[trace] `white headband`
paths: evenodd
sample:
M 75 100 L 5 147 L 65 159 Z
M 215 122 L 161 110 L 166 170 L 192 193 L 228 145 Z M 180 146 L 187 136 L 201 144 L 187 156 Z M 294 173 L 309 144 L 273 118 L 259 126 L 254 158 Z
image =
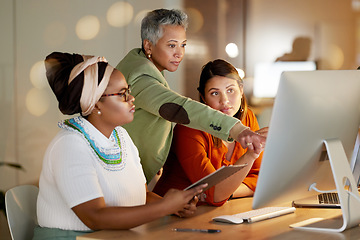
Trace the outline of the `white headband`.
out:
M 72 70 L 69 77 L 68 84 L 70 84 L 80 73 L 84 71 L 84 82 L 83 86 L 80 100 L 80 104 L 83 116 L 86 116 L 90 114 L 101 97 L 107 86 L 111 75 L 114 69 L 113 67 L 108 64 L 105 71 L 104 75 L 99 85 L 98 84 L 98 69 L 97 62 L 108 62 L 104 57 L 98 57 L 82 55 L 84 61 L 76 65 Z

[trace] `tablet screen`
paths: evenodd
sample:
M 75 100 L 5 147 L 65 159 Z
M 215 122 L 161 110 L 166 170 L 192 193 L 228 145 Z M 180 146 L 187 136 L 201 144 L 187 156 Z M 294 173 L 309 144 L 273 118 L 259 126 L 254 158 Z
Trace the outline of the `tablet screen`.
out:
M 216 171 L 208 175 L 184 189 L 184 191 L 185 191 L 199 185 L 206 183 L 208 183 L 207 187 L 202 190 L 205 191 L 219 183 L 230 176 L 237 172 L 241 169 L 245 167 L 247 164 L 242 164 L 244 165 L 234 165 L 224 166 L 220 168 Z

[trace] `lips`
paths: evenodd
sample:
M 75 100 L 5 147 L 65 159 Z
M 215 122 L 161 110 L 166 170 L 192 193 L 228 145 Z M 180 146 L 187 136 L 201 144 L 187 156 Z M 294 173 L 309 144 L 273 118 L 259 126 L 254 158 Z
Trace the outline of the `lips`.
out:
M 225 113 L 225 114 L 230 112 L 232 109 L 233 108 L 224 108 L 220 110 L 221 112 Z
M 135 111 L 135 105 L 133 105 L 130 110 L 131 113 L 134 113 Z

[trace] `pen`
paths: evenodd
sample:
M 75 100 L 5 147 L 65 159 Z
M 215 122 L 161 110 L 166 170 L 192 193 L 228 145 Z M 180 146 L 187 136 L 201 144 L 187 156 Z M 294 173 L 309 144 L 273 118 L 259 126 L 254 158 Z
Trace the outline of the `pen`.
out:
M 173 231 L 182 232 L 196 232 L 211 233 L 216 233 L 221 232 L 221 230 L 215 229 L 196 229 L 180 228 L 174 228 Z

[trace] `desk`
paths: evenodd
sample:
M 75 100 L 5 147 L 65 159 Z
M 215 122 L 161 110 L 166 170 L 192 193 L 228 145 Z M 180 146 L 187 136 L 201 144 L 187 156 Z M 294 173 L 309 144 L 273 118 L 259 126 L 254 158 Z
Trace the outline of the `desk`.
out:
M 251 210 L 252 198 L 243 198 L 229 201 L 221 207 L 203 206 L 198 207 L 196 215 L 190 218 L 180 218 L 173 216 L 167 216 L 157 220 L 137 227 L 130 230 L 113 230 L 115 231 L 104 230 L 87 234 L 77 237 L 77 240 L 109 239 L 113 240 L 117 239 L 138 240 L 136 239 L 157 240 L 165 239 L 174 240 L 178 240 L 182 239 L 191 240 L 232 239 L 239 238 L 248 240 L 253 239 L 287 239 L 308 239 L 327 240 L 331 239 L 335 240 L 346 239 L 359 239 L 360 235 L 360 227 L 349 229 L 341 233 L 321 233 L 317 232 L 291 229 L 288 225 L 314 217 L 331 218 L 341 215 L 341 209 L 335 209 L 303 208 L 297 208 L 295 213 L 290 214 L 271 219 L 253 223 L 244 223 L 237 225 L 213 222 L 211 219 L 216 216 L 227 214 L 234 214 Z M 176 232 L 172 231 L 173 228 L 206 228 L 221 229 L 220 233 Z

